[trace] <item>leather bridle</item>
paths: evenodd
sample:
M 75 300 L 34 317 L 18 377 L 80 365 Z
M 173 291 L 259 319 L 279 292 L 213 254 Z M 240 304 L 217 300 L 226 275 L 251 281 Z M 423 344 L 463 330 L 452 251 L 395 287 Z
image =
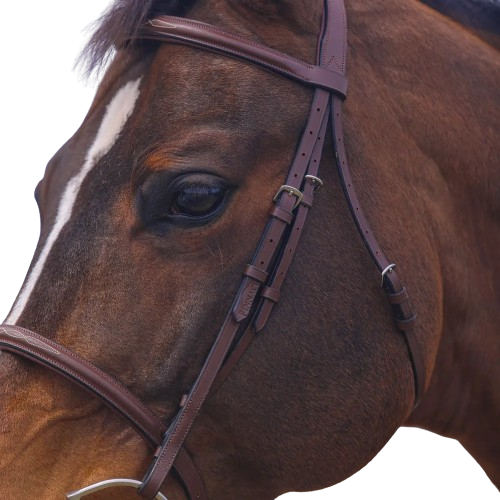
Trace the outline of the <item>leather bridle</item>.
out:
M 318 172 L 326 134 L 331 123 L 336 161 L 346 199 L 359 232 L 372 259 L 381 274 L 382 286 L 392 306 L 395 322 L 406 342 L 414 376 L 416 406 L 424 388 L 425 373 L 419 347 L 413 332 L 416 319 L 411 309 L 406 289 L 402 284 L 392 263 L 387 259 L 379 246 L 364 214 L 355 191 L 347 161 L 342 126 L 342 105 L 347 89 L 345 74 L 347 25 L 343 0 L 325 0 L 323 22 L 318 48 L 317 65 L 310 65 L 285 54 L 204 23 L 171 16 L 159 16 L 148 21 L 133 39 L 177 43 L 201 48 L 253 63 L 315 89 L 309 117 L 286 180 L 275 196 L 269 219 L 251 263 L 245 266 L 239 290 L 200 373 L 188 394 L 183 397 L 177 414 L 168 427 L 138 399 L 112 377 L 61 345 L 19 326 L 0 325 L 0 348 L 23 356 L 50 368 L 83 386 L 123 416 L 155 450 L 153 461 L 142 483 L 131 480 L 110 480 L 72 494 L 68 498 L 77 499 L 99 489 L 117 484 L 137 487 L 141 496 L 150 499 L 163 497 L 158 492 L 173 467 L 191 499 L 208 499 L 203 483 L 184 442 L 207 396 L 223 382 L 253 339 L 265 326 L 273 308 L 279 301 L 282 287 L 316 193 L 322 184 Z

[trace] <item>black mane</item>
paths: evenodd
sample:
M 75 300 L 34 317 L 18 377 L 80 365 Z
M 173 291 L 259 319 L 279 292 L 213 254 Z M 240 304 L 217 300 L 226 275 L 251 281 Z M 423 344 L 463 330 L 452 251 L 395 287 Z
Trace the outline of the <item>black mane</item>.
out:
M 112 55 L 115 48 L 120 45 L 129 37 L 134 35 L 138 29 L 149 17 L 159 14 L 177 15 L 182 16 L 193 4 L 195 0 L 116 0 L 92 26 L 94 30 L 92 36 L 82 52 L 79 59 L 78 64 L 82 66 L 87 77 L 95 72 L 99 72 L 107 63 Z
M 457 21 L 465 26 L 477 29 L 497 35 L 500 35 L 500 0 L 421 0 L 426 4 Z
M 78 64 L 82 66 L 87 77 L 105 67 L 116 47 L 121 45 L 128 37 L 133 36 L 146 19 L 157 14 L 163 14 L 183 16 L 197 0 L 116 0 L 92 26 L 94 30 L 90 39 L 80 56 Z M 466 26 L 481 29 L 496 34 L 500 34 L 500 0 L 421 0 L 422 2 L 447 15 Z

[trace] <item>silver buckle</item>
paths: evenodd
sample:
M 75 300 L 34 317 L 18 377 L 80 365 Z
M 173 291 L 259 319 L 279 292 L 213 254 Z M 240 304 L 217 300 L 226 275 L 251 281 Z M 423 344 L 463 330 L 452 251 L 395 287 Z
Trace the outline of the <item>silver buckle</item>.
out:
M 282 185 L 279 189 L 277 193 L 274 198 L 274 202 L 277 202 L 282 192 L 286 192 L 291 196 L 296 196 L 297 198 L 296 202 L 293 208 L 294 211 L 301 202 L 303 198 L 303 194 L 301 191 L 294 187 L 289 185 Z
M 319 177 L 312 175 L 306 175 L 305 178 L 306 180 L 310 180 L 315 187 L 315 191 L 319 190 L 324 184 L 324 183 Z
M 69 500 L 79 500 L 84 497 L 91 494 L 101 490 L 113 487 L 132 487 L 138 490 L 142 485 L 141 481 L 126 479 L 113 479 L 109 480 L 103 481 L 74 492 L 68 493 L 66 497 Z M 159 492 L 154 499 L 159 500 L 168 500 L 163 494 Z
M 391 272 L 392 272 L 392 270 L 396 268 L 396 264 L 390 264 L 387 268 L 382 271 L 381 276 L 381 287 L 383 287 L 384 283 L 384 279 L 387 274 Z

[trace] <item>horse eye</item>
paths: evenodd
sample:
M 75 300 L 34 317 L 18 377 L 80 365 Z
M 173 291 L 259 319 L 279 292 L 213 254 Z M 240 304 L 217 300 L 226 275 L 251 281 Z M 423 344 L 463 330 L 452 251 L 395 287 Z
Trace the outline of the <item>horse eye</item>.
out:
M 216 212 L 221 206 L 225 197 L 225 190 L 219 186 L 204 184 L 188 184 L 179 186 L 175 194 L 170 210 L 171 215 L 177 216 L 194 217 L 206 217 Z
M 203 225 L 212 221 L 222 210 L 227 203 L 232 187 L 226 180 L 214 175 L 203 173 L 195 173 L 184 175 L 173 180 L 168 172 L 161 172 L 150 175 L 138 191 L 137 202 L 138 213 L 143 225 L 151 231 L 158 234 L 166 234 L 173 225 L 192 227 Z

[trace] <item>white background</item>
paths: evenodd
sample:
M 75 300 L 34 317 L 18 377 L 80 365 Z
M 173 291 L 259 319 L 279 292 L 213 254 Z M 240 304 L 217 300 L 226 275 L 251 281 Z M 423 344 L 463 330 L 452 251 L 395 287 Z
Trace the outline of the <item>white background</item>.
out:
M 72 69 L 75 58 L 85 39 L 83 29 L 100 14 L 107 4 L 106 0 L 87 0 L 83 3 L 58 0 L 37 1 L 26 0 L 22 2 L 6 2 L 2 7 L 2 27 L 0 31 L 2 66 L 0 116 L 1 157 L 0 180 L 0 228 L 2 235 L 0 249 L 0 316 L 5 317 L 20 287 L 29 264 L 38 236 L 38 213 L 33 196 L 35 185 L 43 175 L 45 164 L 56 151 L 75 131 L 83 119 L 95 89 L 85 84 Z M 374 461 L 350 479 L 335 487 L 321 492 L 286 496 L 285 499 L 357 499 L 363 497 L 388 500 L 405 499 L 465 499 L 498 500 L 500 495 L 475 462 L 456 441 L 446 439 L 415 429 L 401 429 Z

